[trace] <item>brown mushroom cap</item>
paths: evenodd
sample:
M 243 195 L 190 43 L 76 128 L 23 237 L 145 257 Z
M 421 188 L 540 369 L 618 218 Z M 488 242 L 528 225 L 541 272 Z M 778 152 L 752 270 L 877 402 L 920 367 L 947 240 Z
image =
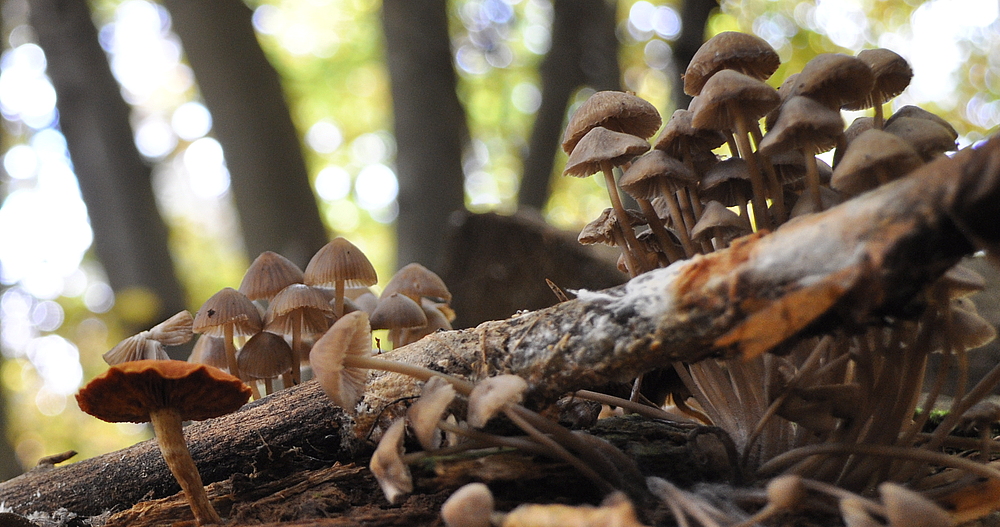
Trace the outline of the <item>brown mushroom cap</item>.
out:
M 954 138 L 950 131 L 933 120 L 908 117 L 900 117 L 885 126 L 884 130 L 905 140 L 913 147 L 924 161 L 930 161 L 945 152 L 958 150 Z
M 265 379 L 274 378 L 290 371 L 294 365 L 293 353 L 289 344 L 279 335 L 265 330 L 248 339 L 237 355 L 240 371 L 248 377 L 254 379 Z
M 376 307 L 371 316 L 370 322 L 372 329 L 385 329 L 419 327 L 427 326 L 428 319 L 420 305 L 409 297 L 397 292 L 387 295 L 383 294 L 380 298 Z
M 450 302 L 453 297 L 442 279 L 435 273 L 418 263 L 410 263 L 396 272 L 383 289 L 381 296 L 386 296 L 393 293 L 398 292 L 407 296 L 416 302 L 420 302 L 421 297 L 428 297 Z
M 892 116 L 885 121 L 885 126 L 889 126 L 894 121 L 901 118 L 914 118 L 931 120 L 942 126 L 948 130 L 953 140 L 957 140 L 959 135 L 952 125 L 948 121 L 933 113 L 913 105 L 905 105 L 894 112 Z
M 766 80 L 780 67 L 780 59 L 777 53 L 765 40 L 750 34 L 729 31 L 720 33 L 704 43 L 693 56 L 683 76 L 684 92 L 692 96 L 700 95 L 709 79 L 721 70 L 734 70 L 759 80 Z
M 735 128 L 737 116 L 742 115 L 751 122 L 763 116 L 780 104 L 780 98 L 776 90 L 761 81 L 733 70 L 722 70 L 711 77 L 705 85 L 699 96 L 699 103 L 695 109 L 692 118 L 692 125 L 697 128 L 720 130 L 731 130 Z
M 709 151 L 718 147 L 727 142 L 723 133 L 717 130 L 709 130 L 694 128 L 692 124 L 693 111 L 685 109 L 680 109 L 675 111 L 667 122 L 655 143 L 655 149 L 662 150 L 676 158 L 682 158 L 687 155 L 689 150 L 702 151 Z
M 251 264 L 245 273 L 242 281 L 238 290 L 252 300 L 264 299 L 268 300 L 287 286 L 294 283 L 302 283 L 304 279 L 303 271 L 295 264 L 280 254 L 270 251 L 264 251 Z
M 752 192 L 750 180 L 749 169 L 745 160 L 740 158 L 732 157 L 718 163 L 704 175 L 699 191 L 702 199 L 718 201 L 727 207 L 740 205 L 738 197 L 748 198 Z
M 347 355 L 371 356 L 371 331 L 366 312 L 356 311 L 340 317 L 331 327 L 313 346 L 309 354 L 310 363 L 318 381 L 332 401 L 349 413 L 355 411 L 355 407 L 362 396 L 368 373 L 364 368 L 345 367 L 344 360 Z
M 885 131 L 873 129 L 861 134 L 853 141 L 834 171 L 830 183 L 832 188 L 849 195 L 856 195 L 876 187 L 879 183 L 875 170 L 883 170 L 888 179 L 895 179 L 904 175 L 919 166 L 921 162 L 917 152 L 905 141 Z
M 843 107 L 849 110 L 859 110 L 877 105 L 881 105 L 903 92 L 909 84 L 913 74 L 912 70 L 907 61 L 893 51 L 882 48 L 861 50 L 856 57 L 869 66 L 874 78 L 873 86 L 867 99 L 856 104 L 848 104 Z
M 265 330 L 284 335 L 292 335 L 295 324 L 299 324 L 303 334 L 320 334 L 326 331 L 330 325 L 330 319 L 334 317 L 334 309 L 324 293 L 317 289 L 303 284 L 298 283 L 287 286 L 274 296 L 269 304 L 265 317 Z
M 843 54 L 833 53 L 824 53 L 816 56 L 807 63 L 797 77 L 796 82 L 789 95 L 804 95 L 812 98 L 832 109 L 837 109 L 847 106 L 855 107 L 868 99 L 874 83 L 874 77 L 870 67 L 858 58 Z
M 224 337 L 224 325 L 230 324 L 233 326 L 233 336 L 252 335 L 260 331 L 262 327 L 262 321 L 258 309 L 246 296 L 234 289 L 226 287 L 205 301 L 195 317 L 193 324 L 193 332 L 216 337 Z
M 581 231 L 578 237 L 579 244 L 588 245 L 599 243 L 609 245 L 616 245 L 612 233 L 616 229 L 618 224 L 617 217 L 614 213 L 612 208 L 606 208 L 598 218 L 588 223 Z M 634 211 L 628 210 L 630 226 L 645 224 L 646 221 L 644 217 Z
M 759 146 L 760 154 L 771 156 L 783 151 L 801 149 L 813 154 L 824 152 L 834 147 L 839 137 L 843 135 L 844 124 L 839 112 L 831 110 L 813 99 L 802 96 L 793 96 L 784 103 L 779 117 L 763 138 Z
M 751 232 L 746 221 L 737 214 L 716 201 L 710 201 L 705 206 L 701 217 L 692 229 L 691 238 L 697 241 L 706 240 L 716 235 L 715 229 L 720 229 L 726 241 L 747 234 Z
M 652 104 L 632 94 L 616 91 L 601 91 L 595 93 L 584 102 L 574 113 L 566 127 L 561 148 L 570 155 L 582 138 L 592 129 L 599 126 L 614 131 L 628 134 L 645 139 L 651 137 L 659 128 L 662 121 L 660 115 Z
M 377 275 L 375 269 L 362 251 L 349 241 L 342 237 L 337 237 L 317 251 L 308 264 L 304 272 L 304 282 L 309 285 L 320 287 L 334 287 L 338 281 L 343 281 L 346 287 L 354 287 L 371 286 L 377 283 Z
M 653 149 L 635 159 L 619 180 L 619 185 L 625 192 L 638 199 L 651 200 L 661 195 L 661 181 L 666 183 L 669 188 L 675 191 L 679 187 L 687 187 L 696 185 L 698 181 L 697 175 L 693 172 L 679 160 L 669 156 L 665 151 Z
M 113 366 L 82 388 L 76 397 L 81 410 L 99 419 L 109 422 L 148 422 L 150 410 L 173 408 L 179 412 L 183 420 L 202 420 L 232 413 L 248 401 L 251 390 L 237 378 L 211 366 L 171 360 L 140 360 Z
M 601 171 L 603 163 L 608 162 L 616 166 L 628 161 L 634 157 L 649 150 L 650 146 L 645 140 L 630 134 L 618 132 L 602 127 L 593 127 L 578 143 L 568 158 L 563 174 L 578 177 L 587 177 Z

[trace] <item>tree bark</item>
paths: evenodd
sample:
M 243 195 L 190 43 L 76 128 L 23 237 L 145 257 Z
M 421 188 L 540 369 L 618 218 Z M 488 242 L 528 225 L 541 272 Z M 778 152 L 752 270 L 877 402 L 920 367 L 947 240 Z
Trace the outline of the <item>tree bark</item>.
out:
M 542 87 L 542 98 L 534 123 L 523 170 L 519 191 L 519 205 L 542 211 L 548 199 L 555 156 L 559 148 L 569 98 L 576 89 L 585 84 L 597 90 L 620 90 L 620 71 L 617 55 L 618 48 L 615 30 L 615 6 L 603 0 L 556 0 L 553 4 L 554 12 L 551 35 L 551 47 L 539 69 Z
M 267 60 L 256 38 L 251 22 L 252 10 L 241 0 L 168 0 L 163 3 L 170 12 L 207 107 L 212 114 L 214 133 L 222 146 L 231 178 L 231 190 L 239 216 L 247 256 L 251 260 L 264 251 L 279 252 L 303 268 L 328 239 L 309 180 L 297 132 L 292 122 L 277 72 Z
M 563 394 L 621 379 L 676 361 L 696 361 L 705 357 L 763 352 L 811 332 L 854 329 L 883 322 L 884 317 L 912 316 L 922 300 L 921 292 L 976 244 L 994 251 L 1000 240 L 994 224 L 971 221 L 1000 214 L 1000 137 L 980 149 L 931 163 L 904 178 L 824 212 L 786 224 L 772 234 L 747 237 L 726 249 L 646 273 L 623 285 L 600 292 L 581 292 L 576 299 L 542 310 L 464 330 L 438 333 L 382 356 L 478 380 L 499 373 L 515 373 L 528 380 L 527 400 L 536 403 L 552 402 Z M 353 422 L 328 402 L 316 382 L 309 382 L 252 403 L 233 415 L 188 426 L 188 440 L 205 482 L 218 481 L 238 472 L 264 479 L 289 467 L 351 459 L 368 448 L 368 437 L 376 437 L 384 421 L 404 412 L 404 401 L 420 388 L 412 378 L 376 373 Z M 61 507 L 94 515 L 116 504 L 133 503 L 148 492 L 157 497 L 175 490 L 154 444 L 147 442 L 128 449 L 64 467 L 30 473 L 0 485 L 0 499 L 20 513 Z
M 175 275 L 167 244 L 167 229 L 157 209 L 150 179 L 151 169 L 142 159 L 134 143 L 129 120 L 130 111 L 111 72 L 106 56 L 100 46 L 87 3 L 82 0 L 30 0 L 30 21 L 46 54 L 49 75 L 56 90 L 61 129 L 65 137 L 94 233 L 94 249 L 106 272 L 111 286 L 116 293 L 136 289 L 153 292 L 159 303 L 149 320 L 132 320 L 137 329 L 147 327 L 183 309 L 185 305 L 184 293 Z
M 455 72 L 453 68 L 445 0 L 384 0 L 382 7 L 382 19 L 386 45 L 387 63 L 391 81 L 397 156 L 396 160 L 399 189 L 398 199 L 399 215 L 396 221 L 397 243 L 397 262 L 401 265 L 417 262 L 437 270 L 441 263 L 445 231 L 452 212 L 464 209 L 464 176 L 462 166 L 462 153 L 468 134 L 464 111 L 457 97 Z

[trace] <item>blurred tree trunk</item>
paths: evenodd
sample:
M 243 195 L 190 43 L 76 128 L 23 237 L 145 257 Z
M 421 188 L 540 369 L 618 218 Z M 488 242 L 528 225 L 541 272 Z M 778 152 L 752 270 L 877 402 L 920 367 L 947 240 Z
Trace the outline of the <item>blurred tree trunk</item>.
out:
M 9 428 L 7 416 L 8 406 L 8 400 L 6 391 L 0 388 L 0 481 L 4 481 L 19 475 L 23 472 L 17 459 L 14 447 L 9 436 Z M 2 359 L 0 359 L 0 364 L 2 364 Z
M 277 72 L 267 60 L 253 30 L 251 9 L 240 0 L 165 0 L 164 4 L 170 13 L 207 107 L 212 115 L 215 136 L 222 145 L 231 178 L 231 190 L 240 219 L 246 251 L 250 260 L 267 250 L 279 252 L 304 268 L 311 256 L 329 240 L 309 180 L 297 132 L 292 122 Z
M 456 93 L 456 76 L 452 63 L 446 0 L 383 0 L 382 12 L 388 67 L 391 79 L 399 185 L 397 231 L 397 260 L 399 264 L 418 262 L 433 269 L 440 266 L 449 216 L 454 211 L 464 209 L 464 177 L 462 167 L 463 144 L 468 136 L 464 112 Z
M 564 119 L 570 97 L 583 84 L 598 90 L 620 90 L 620 70 L 617 56 L 618 44 L 615 32 L 615 5 L 604 0 L 555 0 L 553 4 L 554 12 L 551 35 L 551 47 L 540 67 L 542 98 L 535 120 L 524 165 L 519 192 L 519 206 L 541 210 L 548 200 L 555 155 L 560 147 Z
M 673 46 L 673 55 L 674 69 L 671 80 L 673 85 L 674 102 L 677 108 L 687 108 L 692 98 L 683 92 L 683 82 L 681 77 L 696 52 L 704 42 L 707 22 L 712 11 L 720 6 L 718 0 L 684 0 L 681 12 L 682 26 L 681 33 Z
M 153 309 L 148 320 L 128 320 L 137 332 L 185 307 L 184 293 L 175 275 L 167 243 L 167 229 L 157 209 L 150 179 L 151 169 L 142 159 L 135 145 L 129 121 L 130 109 L 121 97 L 120 88 L 112 75 L 108 61 L 98 42 L 97 34 L 86 0 L 30 0 L 30 21 L 47 58 L 49 75 L 57 93 L 61 128 L 65 137 L 94 233 L 94 248 L 105 269 L 111 286 L 116 293 L 131 290 L 142 290 L 154 293 L 159 302 L 159 309 Z

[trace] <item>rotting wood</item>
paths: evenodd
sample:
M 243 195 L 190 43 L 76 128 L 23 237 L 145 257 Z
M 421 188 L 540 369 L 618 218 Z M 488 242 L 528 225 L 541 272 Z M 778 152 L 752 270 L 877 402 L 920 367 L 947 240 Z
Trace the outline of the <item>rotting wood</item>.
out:
M 907 177 L 821 214 L 787 223 L 772 235 L 745 237 L 731 248 L 642 275 L 625 285 L 598 292 L 578 292 L 578 298 L 546 309 L 464 330 L 439 333 L 385 356 L 476 379 L 502 372 L 519 374 L 529 380 L 529 399 L 535 402 L 552 401 L 566 392 L 594 387 L 679 360 L 695 361 L 705 357 L 758 353 L 804 333 L 876 323 L 886 317 L 910 316 L 920 311 L 921 290 L 974 247 L 997 248 L 1000 237 L 996 224 L 981 225 L 982 218 L 1000 218 L 1000 139 L 994 139 L 979 149 L 934 162 Z M 283 458 L 286 471 L 350 460 L 365 448 L 371 423 L 393 403 L 414 393 L 414 381 L 391 374 L 375 374 L 356 426 L 325 399 L 315 383 L 308 383 L 249 405 L 235 414 L 187 427 L 188 441 L 206 482 L 220 481 L 236 473 L 280 476 Z M 64 507 L 87 516 L 124 503 L 135 503 L 145 495 L 163 496 L 177 491 L 153 445 L 149 443 L 66 466 L 33 472 L 0 485 L 0 500 L 20 513 Z M 820 307 L 800 316 L 797 300 L 818 300 Z M 772 339 L 771 330 L 790 323 L 789 328 Z M 93 489 L 109 489 L 103 497 Z

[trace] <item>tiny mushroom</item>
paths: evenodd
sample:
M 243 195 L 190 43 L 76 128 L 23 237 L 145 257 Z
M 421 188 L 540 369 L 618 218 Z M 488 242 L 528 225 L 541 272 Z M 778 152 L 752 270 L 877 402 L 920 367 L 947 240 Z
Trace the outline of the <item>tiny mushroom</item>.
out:
M 334 315 L 334 308 L 320 290 L 304 284 L 290 284 L 273 297 L 265 314 L 264 328 L 268 331 L 278 334 L 291 337 L 291 348 L 293 355 L 293 365 L 291 369 L 291 384 L 297 384 L 301 381 L 300 365 L 304 358 L 299 356 L 304 336 L 319 336 L 327 330 Z
M 713 75 L 722 70 L 733 70 L 760 80 L 767 80 L 780 66 L 780 59 L 776 51 L 764 40 L 756 36 L 740 32 L 728 31 L 716 35 L 702 44 L 691 60 L 683 76 L 684 92 L 692 96 L 699 95 L 707 82 Z
M 864 105 L 846 106 L 845 109 L 852 110 L 858 110 L 869 107 L 874 107 L 874 127 L 879 129 L 883 128 L 883 104 L 900 94 L 909 84 L 913 76 L 913 72 L 907 61 L 893 51 L 882 48 L 861 50 L 856 57 L 869 66 L 874 78 L 874 84 Z
M 178 313 L 150 329 L 127 338 L 122 341 L 102 356 L 109 365 L 119 364 L 123 362 L 147 359 L 164 360 L 170 359 L 165 350 L 165 346 L 174 346 L 186 343 L 193 337 L 192 329 L 193 319 L 191 313 L 185 310 Z
M 369 468 L 381 487 L 386 498 L 391 504 L 397 503 L 399 499 L 413 491 L 413 482 L 409 469 L 402 458 L 404 448 L 403 443 L 405 436 L 405 420 L 401 418 L 395 421 L 385 431 L 370 461 Z
M 270 251 L 264 251 L 251 264 L 245 273 L 242 281 L 238 290 L 253 301 L 263 300 L 270 301 L 276 294 L 289 285 L 297 283 L 303 283 L 304 279 L 303 271 L 295 264 L 280 254 Z
M 661 117 L 653 105 L 647 101 L 630 93 L 615 91 L 599 91 L 590 96 L 572 115 L 566 128 L 562 143 L 562 147 L 566 154 L 572 154 L 576 146 L 586 134 L 596 127 L 601 127 L 614 131 L 628 134 L 645 139 L 651 137 L 661 125 Z
M 229 372 L 239 378 L 239 370 L 236 358 L 236 351 L 233 339 L 237 336 L 250 336 L 262 330 L 262 321 L 258 309 L 246 296 L 234 289 L 228 287 L 221 290 L 207 300 L 199 310 L 194 320 L 193 327 L 194 332 L 213 337 L 222 337 L 225 348 Z
M 390 339 L 394 347 L 401 345 L 400 330 L 407 328 L 418 328 L 426 326 L 428 322 L 427 316 L 419 303 L 407 296 L 398 292 L 394 292 L 387 295 L 383 293 L 379 300 L 377 305 L 370 317 L 371 329 L 390 329 Z
M 334 288 L 335 292 L 334 301 L 334 313 L 336 317 L 342 317 L 344 312 L 345 287 L 365 287 L 375 285 L 377 281 L 377 274 L 371 263 L 361 250 L 343 237 L 337 237 L 319 250 L 311 259 L 304 272 L 304 282 L 315 287 Z
M 492 515 L 494 514 L 494 499 L 492 493 L 485 484 L 476 482 L 467 484 L 455 491 L 442 505 L 441 515 L 446 527 L 490 527 Z
M 440 300 L 447 304 L 452 299 L 452 295 L 443 280 L 435 273 L 418 263 L 410 263 L 396 272 L 386 285 L 382 292 L 381 297 L 397 292 L 407 296 L 418 303 L 425 297 Z
M 81 410 L 102 420 L 110 422 L 148 422 L 152 424 L 157 442 L 168 466 L 186 495 L 198 524 L 222 524 L 221 519 L 209 501 L 200 476 L 184 440 L 181 422 L 188 420 L 203 420 L 233 412 L 247 402 L 251 391 L 240 379 L 212 367 L 180 361 L 156 361 L 144 360 L 124 363 L 114 366 L 82 388 L 76 397 Z
M 280 335 L 266 331 L 262 331 L 248 339 L 237 355 L 240 370 L 250 382 L 251 389 L 256 389 L 256 380 L 263 380 L 265 388 L 264 394 L 269 396 L 273 391 L 273 379 L 291 370 L 297 366 L 290 346 Z M 259 393 L 254 393 L 254 398 L 260 398 Z
M 441 435 L 438 424 L 442 419 L 445 412 L 456 396 L 456 392 L 453 386 L 443 378 L 436 376 L 427 381 L 422 389 L 420 398 L 411 405 L 407 412 L 407 417 L 416 437 L 425 450 L 433 450 L 439 448 L 441 443 Z

